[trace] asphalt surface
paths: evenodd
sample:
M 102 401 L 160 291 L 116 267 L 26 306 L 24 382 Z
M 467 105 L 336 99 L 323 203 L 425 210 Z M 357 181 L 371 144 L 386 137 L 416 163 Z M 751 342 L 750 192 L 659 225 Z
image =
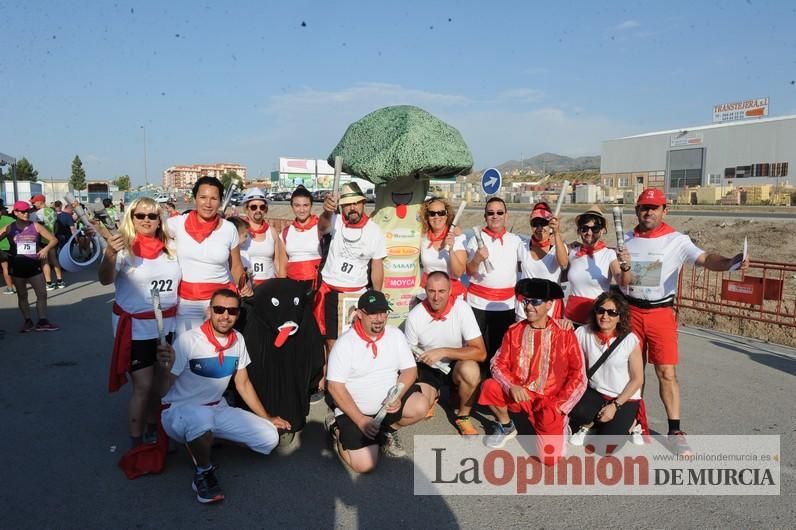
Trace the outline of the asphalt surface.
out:
M 115 464 L 127 447 L 126 414 L 129 385 L 116 394 L 107 393 L 107 373 L 112 343 L 110 319 L 113 290 L 95 282 L 95 269 L 66 276 L 68 288 L 50 292 L 51 319 L 63 328 L 59 332 L 19 334 L 20 317 L 14 296 L 0 296 L 0 328 L 7 330 L 0 344 L 4 368 L 0 373 L 0 401 L 4 482 L 0 492 L 0 510 L 3 528 L 298 527 L 424 527 L 428 528 L 539 527 L 624 527 L 787 528 L 796 522 L 794 451 L 796 444 L 795 390 L 796 350 L 703 330 L 683 329 L 680 334 L 681 362 L 679 373 L 683 391 L 684 429 L 694 434 L 781 434 L 782 494 L 778 497 L 612 497 L 414 496 L 412 459 L 383 459 L 374 474 L 353 477 L 328 449 L 323 432 L 324 406 L 315 406 L 297 449 L 291 454 L 262 456 L 227 444 L 214 449 L 219 479 L 227 497 L 220 505 L 200 506 L 190 489 L 192 470 L 188 458 L 181 450 L 170 456 L 163 474 L 128 481 Z M 440 407 L 434 418 L 403 430 L 400 435 L 410 454 L 414 434 L 455 434 Z M 648 367 L 647 397 L 652 429 L 665 431 L 665 415 L 657 397 L 657 382 Z

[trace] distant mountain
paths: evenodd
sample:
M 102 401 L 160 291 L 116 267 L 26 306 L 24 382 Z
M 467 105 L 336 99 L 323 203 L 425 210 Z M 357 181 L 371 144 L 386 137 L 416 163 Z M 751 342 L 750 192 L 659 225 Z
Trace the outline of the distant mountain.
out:
M 599 169 L 600 165 L 600 156 L 585 156 L 574 158 L 569 157 L 552 153 L 543 153 L 521 161 L 511 160 L 495 167 L 502 173 L 508 173 L 519 170 L 532 170 L 539 174 L 552 171 L 557 172 L 579 171 L 593 169 Z

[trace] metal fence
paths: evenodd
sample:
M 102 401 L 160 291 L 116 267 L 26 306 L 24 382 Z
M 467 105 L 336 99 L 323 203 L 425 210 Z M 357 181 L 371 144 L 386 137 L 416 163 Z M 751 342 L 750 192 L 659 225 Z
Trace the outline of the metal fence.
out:
M 718 272 L 699 267 L 690 266 L 684 267 L 679 275 L 677 301 L 677 308 L 693 309 L 718 315 L 741 318 L 761 322 L 796 328 L 796 264 L 751 260 L 749 268 L 746 272 Z

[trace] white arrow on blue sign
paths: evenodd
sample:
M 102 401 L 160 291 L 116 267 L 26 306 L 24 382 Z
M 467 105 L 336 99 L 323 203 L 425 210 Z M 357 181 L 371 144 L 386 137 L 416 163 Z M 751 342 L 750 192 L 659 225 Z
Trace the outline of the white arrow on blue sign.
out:
M 501 187 L 502 183 L 502 178 L 500 172 L 494 168 L 489 168 L 482 173 L 481 185 L 483 192 L 487 195 L 495 195 Z

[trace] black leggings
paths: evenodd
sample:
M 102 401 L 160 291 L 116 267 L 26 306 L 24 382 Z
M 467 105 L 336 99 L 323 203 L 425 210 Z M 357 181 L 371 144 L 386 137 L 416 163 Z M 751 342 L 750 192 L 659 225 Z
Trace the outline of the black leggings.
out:
M 589 386 L 580 400 L 570 413 L 569 418 L 571 429 L 575 432 L 582 426 L 594 422 L 594 427 L 599 435 L 627 435 L 636 417 L 639 405 L 639 401 L 629 401 L 623 404 L 609 423 L 596 422 L 596 415 L 609 400 L 604 399 L 598 392 Z
M 489 311 L 473 308 L 473 312 L 483 337 L 487 352 L 487 357 L 486 361 L 480 364 L 489 371 L 489 364 L 496 351 L 500 347 L 503 337 L 507 330 L 515 321 L 515 309 L 495 311 Z

